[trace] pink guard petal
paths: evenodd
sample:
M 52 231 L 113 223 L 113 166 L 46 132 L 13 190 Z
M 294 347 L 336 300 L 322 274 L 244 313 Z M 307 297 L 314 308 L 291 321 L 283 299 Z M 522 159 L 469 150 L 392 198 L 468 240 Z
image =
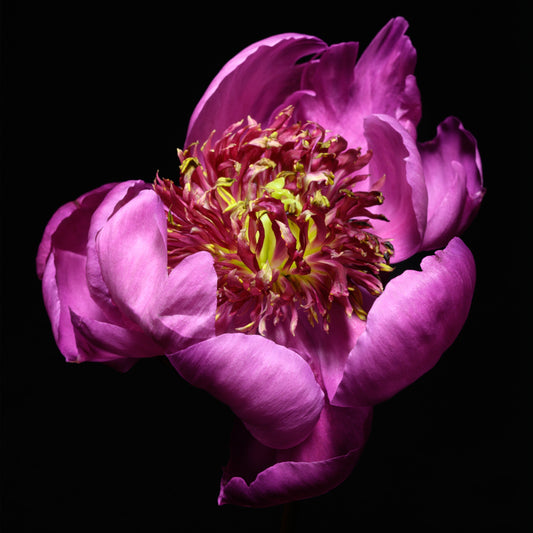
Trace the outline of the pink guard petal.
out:
M 298 119 L 316 121 L 334 133 L 344 136 L 353 148 L 361 147 L 365 150 L 367 146 L 362 127 L 365 117 L 375 114 L 386 114 L 398 120 L 414 139 L 416 136 L 416 127 L 420 119 L 421 109 L 419 93 L 413 73 L 416 61 L 416 52 L 406 34 L 408 23 L 400 17 L 390 21 L 377 35 L 356 62 L 358 47 L 357 43 L 344 43 L 331 46 L 321 55 L 320 59 L 309 63 L 304 71 L 300 91 L 291 95 L 285 103 L 295 105 Z
M 408 27 L 407 21 L 400 16 L 389 21 L 376 36 L 362 54 L 356 66 L 354 74 L 355 85 L 354 90 L 354 104 L 360 108 L 359 114 L 364 117 L 376 113 L 387 114 L 397 119 L 410 135 L 416 138 L 416 127 L 420 119 L 421 113 L 420 95 L 413 75 L 416 63 L 416 52 L 409 38 L 405 34 Z
M 97 236 L 96 249 L 104 282 L 114 303 L 130 320 L 139 325 L 165 347 L 167 354 L 213 335 L 216 305 L 216 277 L 210 256 L 205 252 L 193 255 L 168 274 L 167 269 L 166 217 L 161 200 L 153 190 L 141 190 L 138 195 L 120 208 L 107 222 Z
M 414 139 L 396 120 L 386 115 L 373 115 L 365 119 L 365 133 L 369 148 L 374 152 L 370 162 L 371 184 L 384 177 L 384 182 L 380 189 L 383 193 L 384 203 L 377 211 L 386 216 L 388 221 L 372 221 L 372 225 L 380 236 L 391 240 L 394 247 L 392 262 L 397 263 L 419 251 L 425 230 L 427 217 L 427 193 L 420 155 Z
M 346 479 L 351 472 L 360 455 L 370 429 L 372 409 L 363 407 L 350 409 L 334 407 L 326 404 L 319 421 L 310 436 L 298 446 L 287 450 L 275 450 L 264 446 L 253 438 L 242 426 L 236 426 L 233 436 L 230 461 L 224 471 L 219 498 L 219 504 L 229 504 L 253 507 L 265 507 L 320 495 L 332 489 Z
M 297 444 L 307 437 L 317 422 L 324 403 L 323 394 L 310 368 L 304 360 L 294 352 L 258 335 L 235 334 L 221 335 L 191 346 L 168 357 L 179 373 L 191 384 L 205 390 L 230 407 L 257 439 L 266 445 L 277 448 L 286 448 Z
M 460 235 L 470 223 L 479 209 L 484 193 L 481 162 L 475 139 L 456 118 L 450 117 L 438 126 L 436 139 L 419 145 L 428 193 L 428 221 L 422 249 L 433 249 L 441 247 L 453 236 Z
M 300 88 L 300 74 L 303 66 L 295 64 L 302 57 L 318 53 L 327 46 L 317 37 L 288 33 L 267 38 L 252 45 L 243 50 L 227 63 L 213 80 L 193 112 L 190 122 L 185 146 L 197 141 L 204 142 L 215 129 L 219 135 L 230 125 L 250 115 L 258 122 L 267 121 L 280 104 L 293 92 Z
M 96 251 L 96 243 L 97 235 L 108 220 L 121 206 L 125 204 L 138 194 L 141 190 L 147 190 L 152 187 L 145 182 L 140 180 L 130 180 L 116 184 L 109 192 L 94 212 L 91 218 L 91 223 L 88 234 L 87 245 L 87 268 L 86 266 L 87 283 L 92 296 L 102 309 L 108 319 L 119 324 L 124 322 L 125 318 L 113 302 L 108 289 L 102 277 L 99 260 Z
M 155 356 L 163 354 L 161 347 L 140 329 L 125 328 L 118 325 L 78 315 L 71 310 L 71 318 L 79 354 L 79 362 L 85 361 L 102 362 L 120 358 L 130 359 L 141 358 L 151 355 Z
M 44 231 L 43 236 L 39 245 L 36 261 L 36 265 L 38 277 L 42 279 L 47 261 L 52 249 L 52 238 L 62 221 L 66 219 L 76 210 L 81 209 L 91 212 L 100 203 L 107 193 L 116 184 L 110 183 L 104 185 L 81 196 L 77 200 L 69 202 L 58 209 L 51 218 Z M 79 239 L 78 247 L 86 243 L 86 235 L 81 231 L 72 232 L 74 237 Z
M 384 292 L 375 302 L 368 315 L 366 330 L 358 339 L 348 358 L 344 375 L 332 403 L 341 406 L 372 405 L 390 397 L 417 379 L 434 366 L 442 354 L 456 338 L 467 317 L 475 286 L 475 266 L 472 254 L 460 238 L 454 238 L 444 250 L 423 259 L 421 265 L 422 271 L 407 271 L 389 282 Z

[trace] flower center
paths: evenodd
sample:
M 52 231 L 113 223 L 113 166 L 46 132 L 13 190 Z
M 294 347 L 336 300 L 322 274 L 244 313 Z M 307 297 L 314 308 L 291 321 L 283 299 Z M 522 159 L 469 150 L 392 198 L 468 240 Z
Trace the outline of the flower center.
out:
M 365 319 L 362 290 L 377 296 L 383 289 L 379 272 L 391 270 L 389 261 L 393 246 L 372 233 L 370 219 L 385 218 L 368 210 L 384 201 L 380 191 L 356 191 L 356 184 L 369 176 L 356 173 L 368 163 L 372 153 L 361 154 L 361 150 L 347 149 L 347 142 L 341 137 L 327 137 L 325 129 L 314 123 L 291 123 L 292 108 L 287 108 L 265 129 L 250 118 L 233 125 L 214 143 L 210 137 L 201 148 L 196 142 L 184 151 L 178 150 L 182 185 L 157 177 L 154 187 L 166 206 L 168 214 L 168 265 L 171 270 L 185 257 L 200 250 L 212 253 L 218 280 L 218 301 L 217 320 L 225 329 L 263 334 L 269 319 L 275 326 L 281 321 L 289 321 L 290 329 L 294 334 L 300 312 L 304 312 L 313 326 L 320 322 L 327 331 L 332 302 L 339 302 L 349 316 L 353 313 Z

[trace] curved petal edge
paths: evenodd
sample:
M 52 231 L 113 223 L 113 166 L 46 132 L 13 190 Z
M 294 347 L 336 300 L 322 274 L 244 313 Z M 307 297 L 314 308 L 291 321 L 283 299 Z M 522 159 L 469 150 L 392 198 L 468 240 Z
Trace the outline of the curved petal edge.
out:
M 193 385 L 207 391 L 219 400 L 227 404 L 242 421 L 250 432 L 262 443 L 273 448 L 288 448 L 294 446 L 306 438 L 316 424 L 324 404 L 324 395 L 307 363 L 296 353 L 261 336 L 237 333 L 222 335 L 205 340 L 168 356 L 171 363 L 184 379 Z
M 332 403 L 342 406 L 372 405 L 385 400 L 413 382 L 435 365 L 443 352 L 452 344 L 467 318 L 475 286 L 475 264 L 471 252 L 459 238 L 454 238 L 445 249 L 423 259 L 421 265 L 422 271 L 407 271 L 390 281 L 382 295 L 375 302 L 368 315 L 366 330 L 358 339 L 348 358 L 343 376 Z

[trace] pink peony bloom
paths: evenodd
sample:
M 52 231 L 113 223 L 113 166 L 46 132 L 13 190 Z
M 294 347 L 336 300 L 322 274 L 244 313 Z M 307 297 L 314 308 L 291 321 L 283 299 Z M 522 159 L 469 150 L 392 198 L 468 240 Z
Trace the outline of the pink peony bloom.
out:
M 136 358 L 165 354 L 183 378 L 229 405 L 238 418 L 229 461 L 222 478 L 219 502 L 260 507 L 318 495 L 342 483 L 356 463 L 368 434 L 373 405 L 387 399 L 429 370 L 455 339 L 467 318 L 475 284 L 475 260 L 458 236 L 474 218 L 483 196 L 481 165 L 475 140 L 454 117 L 443 121 L 433 142 L 418 143 L 415 135 L 421 109 L 414 73 L 416 54 L 405 32 L 408 24 L 401 18 L 389 21 L 357 61 L 357 43 L 328 46 L 315 37 L 296 34 L 276 35 L 244 49 L 221 70 L 202 97 L 191 118 L 185 150 L 180 151 L 180 184 L 158 178 L 152 188 L 139 181 L 104 186 L 59 209 L 47 226 L 38 255 L 38 270 L 43 280 L 44 298 L 58 346 L 68 361 L 106 361 L 126 369 Z M 408 270 L 391 278 L 393 266 L 421 251 L 441 249 L 421 261 L 421 271 Z

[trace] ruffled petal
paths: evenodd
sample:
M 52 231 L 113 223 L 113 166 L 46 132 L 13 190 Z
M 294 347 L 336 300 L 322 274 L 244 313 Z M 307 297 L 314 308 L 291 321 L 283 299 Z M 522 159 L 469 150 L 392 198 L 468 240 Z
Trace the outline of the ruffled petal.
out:
M 344 375 L 332 403 L 341 406 L 373 405 L 390 397 L 417 379 L 434 366 L 442 354 L 452 343 L 460 331 L 467 317 L 473 294 L 475 282 L 475 264 L 471 252 L 459 238 L 454 238 L 445 249 L 423 259 L 421 265 L 422 271 L 407 271 L 390 281 L 369 312 L 365 331 L 358 339 L 347 360 Z
M 267 38 L 252 45 L 243 50 L 227 63 L 213 80 L 193 112 L 190 122 L 186 142 L 186 146 L 196 141 L 205 142 L 214 129 L 220 134 L 232 124 L 250 115 L 258 122 L 267 121 L 278 106 L 293 92 L 300 88 L 300 77 L 303 66 L 297 64 L 298 60 L 306 56 L 318 53 L 327 46 L 317 37 L 288 33 Z
M 233 435 L 230 460 L 224 471 L 219 498 L 219 504 L 231 504 L 252 507 L 265 507 L 320 495 L 334 488 L 349 476 L 360 455 L 369 432 L 372 412 L 370 408 L 343 408 L 333 407 L 328 404 L 323 410 L 320 419 L 310 436 L 298 446 L 287 450 L 274 450 L 263 445 L 257 441 L 241 426 L 236 427 Z
M 383 193 L 384 203 L 376 211 L 386 216 L 388 221 L 373 220 L 372 225 L 381 237 L 391 240 L 394 250 L 393 263 L 399 262 L 419 251 L 424 234 L 427 218 L 427 193 L 420 155 L 413 137 L 394 119 L 386 115 L 373 115 L 365 119 L 365 133 L 369 148 L 374 152 L 370 164 L 370 184 L 384 177 L 384 182 L 380 189 Z
M 423 245 L 426 250 L 442 247 L 449 239 L 462 233 L 471 222 L 477 213 L 484 195 L 482 168 L 476 141 L 470 133 L 466 131 L 459 120 L 450 116 L 438 126 L 436 139 L 419 145 L 428 193 L 428 220 Z
M 96 239 L 96 249 L 103 279 L 113 302 L 127 317 L 152 335 L 170 353 L 214 334 L 214 326 L 216 306 L 216 278 L 210 256 L 205 252 L 193 255 L 176 267 L 169 276 L 167 270 L 166 216 L 160 199 L 153 190 L 141 190 L 135 197 L 121 207 L 105 224 Z
M 412 137 L 416 139 L 416 128 L 421 116 L 421 109 L 420 96 L 414 76 L 416 61 L 416 52 L 409 38 L 405 33 L 408 27 L 407 21 L 400 16 L 389 21 L 376 36 L 365 50 L 357 63 L 354 74 L 353 104 L 359 107 L 359 114 L 364 117 L 373 114 L 386 114 L 396 118 Z
M 193 385 L 207 391 L 219 400 L 227 404 L 242 421 L 251 433 L 263 444 L 277 448 L 294 446 L 306 438 L 316 424 L 323 406 L 323 394 L 309 366 L 300 356 L 288 349 L 260 336 L 237 334 L 224 334 L 194 345 L 169 357 L 170 361 L 183 378 Z
M 302 120 L 316 121 L 329 130 L 346 138 L 350 146 L 366 149 L 367 143 L 363 133 L 363 122 L 365 117 L 374 114 L 387 114 L 399 121 L 412 137 L 416 139 L 416 129 L 421 113 L 420 96 L 413 73 L 416 61 L 416 53 L 409 38 L 405 35 L 408 25 L 404 18 L 397 18 L 392 20 L 380 31 L 357 61 L 358 43 L 344 43 L 332 46 L 325 50 L 319 59 L 308 63 L 302 77 L 302 85 L 299 91 L 289 96 L 285 103 L 294 105 L 296 110 L 295 116 Z

